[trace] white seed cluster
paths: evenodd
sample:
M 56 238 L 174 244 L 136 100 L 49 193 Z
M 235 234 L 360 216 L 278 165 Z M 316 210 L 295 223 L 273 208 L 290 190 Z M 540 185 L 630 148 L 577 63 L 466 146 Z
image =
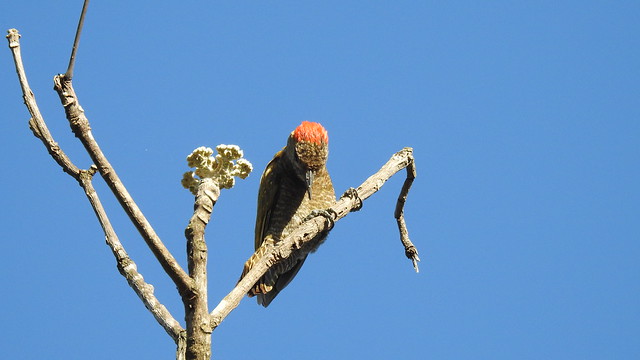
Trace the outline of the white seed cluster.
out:
M 245 179 L 251 172 L 253 168 L 250 162 L 242 157 L 244 152 L 236 145 L 227 145 L 221 144 L 216 147 L 217 155 L 213 156 L 214 151 L 208 147 L 200 147 L 194 150 L 187 158 L 188 167 L 195 168 L 195 171 L 189 171 L 184 174 L 181 182 L 183 187 L 191 191 L 195 195 L 202 179 L 211 178 L 216 181 L 221 189 L 228 189 L 234 186 L 236 176 Z

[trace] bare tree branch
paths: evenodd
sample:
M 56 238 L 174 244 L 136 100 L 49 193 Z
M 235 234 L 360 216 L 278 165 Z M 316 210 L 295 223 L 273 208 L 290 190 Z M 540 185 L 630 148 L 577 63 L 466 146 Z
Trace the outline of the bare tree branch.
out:
M 393 155 L 391 159 L 375 174 L 368 178 L 357 190 L 362 199 L 366 199 L 379 189 L 391 176 L 401 169 L 406 168 L 407 172 L 407 177 L 404 183 L 398 198 L 394 215 L 397 221 L 400 233 L 400 238 L 405 250 L 405 254 L 412 262 L 415 270 L 418 272 L 418 267 L 417 262 L 420 261 L 417 250 L 410 240 L 404 219 L 404 205 L 412 183 L 416 175 L 415 164 L 411 147 L 404 149 Z M 381 177 L 382 174 L 389 174 L 392 170 L 390 177 Z M 396 167 L 394 160 L 399 162 L 399 168 Z
M 207 247 L 204 236 L 205 229 L 210 219 L 215 204 L 220 194 L 220 189 L 217 183 L 211 178 L 204 178 L 198 187 L 194 207 L 194 212 L 185 231 L 185 235 L 187 239 L 187 253 L 189 274 L 194 280 L 194 287 L 193 296 L 184 300 L 185 306 L 185 317 L 187 325 L 187 333 L 186 356 L 189 360 L 202 356 L 206 359 L 211 358 L 211 328 L 209 322 L 207 294 L 207 274 L 206 270 L 207 260 Z
M 237 307 L 250 288 L 265 274 L 270 267 L 274 266 L 280 261 L 287 258 L 295 251 L 310 251 L 315 245 L 312 240 L 320 232 L 330 230 L 332 224 L 323 217 L 319 215 L 303 223 L 287 237 L 283 239 L 268 253 L 259 260 L 234 288 L 220 302 L 210 313 L 212 330 L 216 328 L 226 317 L 231 311 Z M 403 168 L 412 167 L 413 171 L 408 171 L 408 177 L 415 176 L 414 160 L 411 148 L 405 148 L 392 156 L 390 160 L 382 166 L 380 170 L 370 177 L 356 189 L 355 194 L 351 191 L 347 191 L 336 204 L 327 210 L 335 216 L 334 222 L 346 216 L 349 212 L 357 210 L 362 206 L 362 202 L 380 189 L 388 179 Z M 411 243 L 406 232 L 403 234 L 401 229 L 401 237 L 404 237 L 405 250 L 416 247 Z M 409 190 L 409 186 L 406 181 L 401 193 L 403 205 Z M 417 258 L 417 250 L 415 252 Z
M 158 260 L 165 271 L 175 283 L 180 293 L 183 297 L 188 295 L 193 289 L 193 281 L 182 268 L 160 239 L 142 212 L 132 198 L 99 146 L 92 134 L 89 122 L 78 100 L 71 82 L 62 74 L 54 76 L 54 88 L 58 94 L 73 132 L 79 139 L 94 162 L 103 178 Z
M 158 322 L 173 339 L 177 344 L 181 334 L 185 331 L 170 313 L 167 308 L 158 301 L 154 294 L 154 286 L 145 282 L 143 276 L 137 271 L 137 267 L 135 263 L 128 255 L 118 238 L 92 184 L 92 176 L 97 170 L 94 164 L 88 171 L 81 170 L 80 179 L 80 184 L 84 190 L 104 231 L 107 245 L 110 247 L 116 259 L 119 272 L 125 277 L 130 286 L 142 301 L 145 306 L 152 314 Z
M 75 166 L 54 140 L 46 125 L 37 105 L 33 92 L 29 87 L 21 56 L 19 39 L 20 35 L 16 29 L 10 29 L 7 36 L 13 55 L 16 69 L 22 90 L 25 103 L 32 117 L 29 122 L 31 128 L 35 136 L 41 140 L 55 161 L 61 166 L 63 170 L 75 179 L 83 189 L 94 210 L 105 234 L 107 244 L 111 249 L 116 259 L 119 271 L 127 280 L 130 285 L 159 323 L 176 342 L 184 331 L 180 325 L 165 307 L 155 298 L 153 286 L 145 282 L 143 277 L 137 270 L 136 265 L 126 252 L 119 240 L 109 220 L 98 196 L 92 184 L 92 178 L 98 168 L 93 165 L 87 170 L 81 170 Z
M 28 83 L 21 56 L 20 45 L 20 35 L 17 29 L 9 29 L 6 37 L 13 55 L 14 63 L 23 95 L 23 100 L 31 116 L 29 123 L 30 128 L 35 136 L 42 141 L 48 152 L 58 164 L 62 167 L 63 171 L 71 175 L 74 179 L 78 180 L 80 170 L 73 164 L 65 153 L 61 150 L 59 146 L 53 139 L 44 121 L 36 102 L 35 97 Z

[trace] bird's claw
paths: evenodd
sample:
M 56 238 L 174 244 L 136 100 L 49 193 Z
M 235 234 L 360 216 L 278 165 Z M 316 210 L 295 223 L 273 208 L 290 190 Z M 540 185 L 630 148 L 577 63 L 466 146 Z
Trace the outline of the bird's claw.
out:
M 330 209 L 322 209 L 314 210 L 305 218 L 305 222 L 306 221 L 318 216 L 321 216 L 325 218 L 327 222 L 327 227 L 326 231 L 328 231 L 332 230 L 335 224 L 335 219 L 337 218 L 337 214 L 333 209 L 329 208 Z
M 363 202 L 358 193 L 356 189 L 352 187 L 351 187 L 345 191 L 341 196 L 341 198 L 348 197 L 356 200 L 356 206 L 351 209 L 352 212 L 359 211 L 361 208 L 362 210 Z

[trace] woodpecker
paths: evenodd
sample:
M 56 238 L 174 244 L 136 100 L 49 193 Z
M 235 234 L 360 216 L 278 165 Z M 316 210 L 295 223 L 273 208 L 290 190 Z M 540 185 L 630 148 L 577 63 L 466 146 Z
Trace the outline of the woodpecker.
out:
M 261 178 L 259 190 L 255 231 L 255 254 L 245 263 L 241 279 L 268 250 L 288 235 L 308 217 L 313 211 L 326 209 L 334 204 L 336 200 L 333 184 L 326 168 L 328 153 L 328 133 L 319 123 L 304 121 L 289 136 L 286 146 L 276 154 L 268 164 Z M 273 300 L 294 278 L 306 259 L 308 253 L 295 253 L 270 269 L 248 292 L 248 296 L 257 296 L 258 304 L 267 307 Z M 312 253 L 325 240 L 327 232 L 318 235 Z

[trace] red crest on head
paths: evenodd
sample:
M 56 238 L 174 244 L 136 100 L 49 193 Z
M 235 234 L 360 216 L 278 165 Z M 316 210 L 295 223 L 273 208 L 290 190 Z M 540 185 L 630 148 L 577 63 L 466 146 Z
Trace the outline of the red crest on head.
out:
M 294 139 L 299 142 L 302 141 L 314 143 L 319 145 L 324 144 L 328 144 L 328 133 L 321 124 L 307 121 L 304 121 L 294 130 L 293 135 Z

